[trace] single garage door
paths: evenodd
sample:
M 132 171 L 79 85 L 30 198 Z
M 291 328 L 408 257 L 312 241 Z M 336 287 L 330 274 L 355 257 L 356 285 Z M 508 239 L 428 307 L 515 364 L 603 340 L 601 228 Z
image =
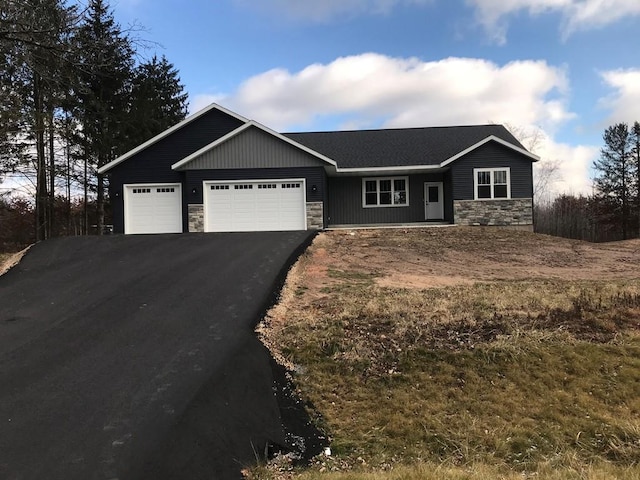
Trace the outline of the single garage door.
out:
M 226 182 L 204 182 L 205 200 L 205 231 L 212 232 L 251 231 L 281 231 L 306 230 L 305 186 L 304 180 L 270 180 Z
M 125 224 L 125 234 L 133 234 L 182 233 L 181 184 L 164 184 L 146 185 L 125 185 L 124 190 Z

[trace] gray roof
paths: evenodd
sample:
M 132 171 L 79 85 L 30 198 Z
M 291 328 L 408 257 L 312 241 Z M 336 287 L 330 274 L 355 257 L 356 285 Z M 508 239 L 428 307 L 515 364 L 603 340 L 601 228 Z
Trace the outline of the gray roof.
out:
M 437 165 L 470 147 L 493 135 L 521 149 L 525 149 L 517 139 L 502 125 L 478 125 L 468 126 L 416 128 L 348 131 L 287 133 L 283 135 L 336 161 L 340 168 L 356 168 L 431 165 Z

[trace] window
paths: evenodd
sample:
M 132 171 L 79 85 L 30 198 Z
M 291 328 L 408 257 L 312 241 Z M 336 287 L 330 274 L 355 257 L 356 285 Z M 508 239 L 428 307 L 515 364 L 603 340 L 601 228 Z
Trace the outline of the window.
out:
M 402 206 L 408 206 L 408 177 L 391 177 L 387 178 L 367 178 L 363 179 L 363 207 L 369 207 Z
M 487 169 L 474 169 L 474 188 L 475 199 L 509 199 L 511 195 L 510 186 L 510 168 L 489 168 Z

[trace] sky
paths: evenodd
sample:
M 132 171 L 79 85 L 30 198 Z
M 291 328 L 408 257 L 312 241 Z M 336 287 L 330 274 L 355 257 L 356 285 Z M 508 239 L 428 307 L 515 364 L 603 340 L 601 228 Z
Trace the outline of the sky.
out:
M 640 25 L 640 0 L 115 0 L 111 4 L 115 18 L 124 29 L 136 24 L 144 28 L 135 34 L 147 42 L 141 56 L 165 55 L 178 70 L 193 113 L 213 102 L 280 132 L 459 125 L 505 123 L 541 160 L 536 166 L 557 165 L 557 174 L 551 189 L 553 193 L 588 194 L 592 192 L 593 162 L 599 156 L 604 130 L 615 123 L 640 121 L 640 45 L 637 38 Z

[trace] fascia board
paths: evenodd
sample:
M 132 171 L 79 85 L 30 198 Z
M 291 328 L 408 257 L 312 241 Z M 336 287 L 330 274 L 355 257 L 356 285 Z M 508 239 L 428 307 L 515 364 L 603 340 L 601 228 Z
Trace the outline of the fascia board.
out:
M 448 165 L 458 159 L 483 145 L 491 141 L 494 141 L 503 145 L 515 151 L 528 157 L 533 161 L 537 161 L 540 160 L 540 157 L 514 145 L 494 135 L 491 135 L 446 160 L 441 163 L 439 167 L 444 167 Z
M 202 109 L 173 126 L 119 157 L 98 169 L 98 173 L 103 174 L 115 166 L 121 163 L 173 133 L 199 118 L 212 110 L 216 109 L 237 119 L 245 123 L 249 121 L 249 120 L 219 105 L 212 103 L 212 104 Z
M 204 153 L 213 149 L 251 127 L 256 127 L 273 136 L 295 147 L 308 153 L 332 166 L 336 167 L 337 165 L 335 161 L 317 152 L 270 129 L 257 122 L 251 120 L 224 136 L 208 145 L 193 153 L 183 159 L 172 165 L 172 169 L 176 170 L 182 167 Z

